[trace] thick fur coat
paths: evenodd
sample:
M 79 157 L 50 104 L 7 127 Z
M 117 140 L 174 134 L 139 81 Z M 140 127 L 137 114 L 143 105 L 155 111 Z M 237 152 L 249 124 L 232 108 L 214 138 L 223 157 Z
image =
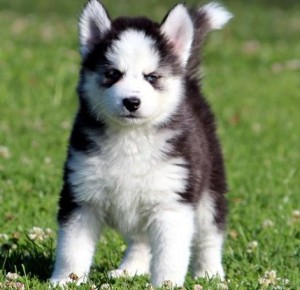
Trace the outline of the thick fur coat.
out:
M 183 284 L 192 255 L 192 267 L 195 277 L 220 275 L 225 276 L 221 261 L 226 215 L 226 184 L 222 154 L 216 132 L 214 117 L 202 94 L 197 76 L 203 39 L 209 30 L 221 28 L 232 16 L 218 4 L 207 4 L 199 9 L 189 10 L 182 4 L 176 5 L 159 25 L 146 18 L 119 18 L 112 21 L 101 3 L 95 0 L 90 0 L 84 9 L 79 21 L 80 45 L 82 60 L 78 90 L 80 104 L 71 135 L 64 173 L 64 182 L 59 203 L 59 229 L 55 268 L 51 279 L 54 284 L 64 284 L 70 280 L 69 275 L 74 272 L 79 278 L 79 282 L 84 282 L 89 272 L 97 242 L 106 226 L 112 227 L 120 232 L 128 243 L 128 248 L 119 268 L 109 272 L 112 277 L 150 273 L 152 285 L 159 287 L 166 279 L 179 286 Z

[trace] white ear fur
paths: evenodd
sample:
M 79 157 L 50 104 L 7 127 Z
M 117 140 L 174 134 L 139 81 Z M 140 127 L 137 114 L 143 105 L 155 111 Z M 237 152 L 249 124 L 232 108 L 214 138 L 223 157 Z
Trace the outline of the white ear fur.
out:
M 178 55 L 180 59 L 182 64 L 185 65 L 187 61 L 190 54 L 191 45 L 192 45 L 194 29 L 192 20 L 189 13 L 186 8 L 183 4 L 179 4 L 172 9 L 169 13 L 166 18 L 163 22 L 161 26 L 161 30 L 166 36 L 169 40 L 174 46 L 174 52 Z
M 200 8 L 198 12 L 203 12 L 205 13 L 207 18 L 208 18 L 209 29 L 212 30 L 216 29 L 220 29 L 234 16 L 229 12 L 224 8 L 224 7 L 219 4 L 215 2 L 214 2 L 207 4 Z
M 110 29 L 111 25 L 111 21 L 105 9 L 101 3 L 96 0 L 90 0 L 84 9 L 80 17 L 79 22 L 79 29 L 80 51 L 83 58 L 95 45 L 101 38 L 106 31 Z

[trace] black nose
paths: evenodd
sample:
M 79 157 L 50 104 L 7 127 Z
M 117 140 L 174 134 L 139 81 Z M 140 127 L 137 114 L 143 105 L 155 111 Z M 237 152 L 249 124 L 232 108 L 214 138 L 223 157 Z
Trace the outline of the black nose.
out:
M 137 110 L 140 106 L 141 102 L 139 98 L 135 97 L 131 97 L 127 98 L 124 98 L 123 100 L 123 104 L 125 107 L 129 112 L 133 112 Z

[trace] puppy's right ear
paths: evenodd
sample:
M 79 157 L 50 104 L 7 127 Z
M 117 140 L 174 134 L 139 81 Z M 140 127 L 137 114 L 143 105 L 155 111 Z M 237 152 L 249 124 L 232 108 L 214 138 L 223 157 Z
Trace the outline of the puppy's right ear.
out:
M 85 7 L 80 17 L 79 22 L 79 32 L 80 50 L 82 57 L 85 57 L 94 47 L 101 39 L 105 33 L 111 28 L 111 21 L 109 16 L 104 7 L 101 3 L 96 0 L 90 0 Z
M 190 54 L 191 47 L 194 33 L 193 22 L 187 9 L 183 4 L 178 4 L 169 12 L 163 21 L 161 25 L 161 32 L 166 36 L 173 47 L 174 52 L 179 58 L 183 66 L 185 66 Z

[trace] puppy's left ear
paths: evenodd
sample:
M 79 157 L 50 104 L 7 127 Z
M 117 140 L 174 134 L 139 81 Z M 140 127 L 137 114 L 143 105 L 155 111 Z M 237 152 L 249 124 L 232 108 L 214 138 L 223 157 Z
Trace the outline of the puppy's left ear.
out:
M 87 53 L 91 51 L 97 43 L 101 40 L 103 36 L 111 27 L 111 21 L 109 16 L 104 7 L 101 3 L 96 0 L 89 0 L 82 13 L 79 20 L 79 32 L 80 50 L 82 57 L 85 57 Z
M 190 15 L 186 7 L 182 4 L 179 4 L 173 8 L 167 15 L 163 21 L 161 25 L 161 31 L 169 40 L 173 46 L 174 52 L 179 58 L 183 66 L 185 66 L 189 57 L 192 43 L 193 39 L 194 29 L 192 20 Z

